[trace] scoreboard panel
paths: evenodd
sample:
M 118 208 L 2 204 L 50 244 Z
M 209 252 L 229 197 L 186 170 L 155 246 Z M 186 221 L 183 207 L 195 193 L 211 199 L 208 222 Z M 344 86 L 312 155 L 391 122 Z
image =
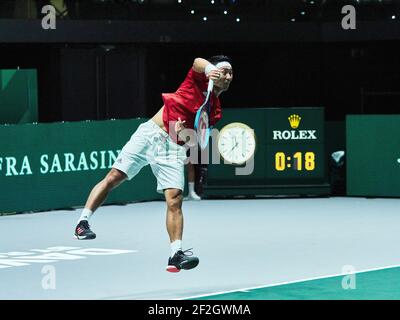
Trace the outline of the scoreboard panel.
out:
M 307 108 L 268 108 L 246 109 L 223 109 L 223 119 L 215 126 L 219 131 L 233 123 L 241 123 L 253 129 L 256 143 L 255 151 L 252 159 L 243 164 L 226 163 L 220 154 L 214 155 L 219 152 L 215 146 L 218 142 L 218 135 L 213 135 L 211 144 L 207 183 L 204 187 L 206 196 L 219 195 L 249 195 L 256 194 L 270 195 L 283 194 L 316 195 L 329 194 L 330 188 L 328 183 L 325 151 L 324 112 L 323 107 L 311 107 Z M 237 145 L 245 150 L 245 145 L 240 141 L 240 136 L 232 137 L 237 144 L 232 144 L 232 149 Z M 220 164 L 212 163 L 217 157 L 221 160 Z M 238 174 L 238 168 L 250 174 Z M 253 170 L 243 170 L 251 167 L 250 161 L 253 161 Z

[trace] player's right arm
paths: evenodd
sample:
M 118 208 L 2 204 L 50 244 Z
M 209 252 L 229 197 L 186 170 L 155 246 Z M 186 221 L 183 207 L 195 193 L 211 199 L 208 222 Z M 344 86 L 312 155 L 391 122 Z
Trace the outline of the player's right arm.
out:
M 196 58 L 193 63 L 193 67 L 194 71 L 198 72 L 199 73 L 204 73 L 205 71 L 206 66 L 210 64 L 211 63 L 207 60 L 202 58 Z
M 220 79 L 223 70 L 216 67 L 207 60 L 202 58 L 196 58 L 193 63 L 193 70 L 198 73 L 205 73 L 208 79 L 215 81 L 219 79 Z

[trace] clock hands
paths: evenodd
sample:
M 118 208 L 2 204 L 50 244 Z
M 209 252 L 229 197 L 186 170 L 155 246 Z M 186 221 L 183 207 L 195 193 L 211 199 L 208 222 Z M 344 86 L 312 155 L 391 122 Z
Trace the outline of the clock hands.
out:
M 236 141 L 236 143 L 227 153 L 227 155 L 233 153 L 233 150 L 237 147 L 238 143 Z
M 235 144 L 230 151 L 230 152 L 234 150 L 238 145 L 239 144 L 236 140 L 236 137 L 232 137 L 234 138 L 234 142 Z

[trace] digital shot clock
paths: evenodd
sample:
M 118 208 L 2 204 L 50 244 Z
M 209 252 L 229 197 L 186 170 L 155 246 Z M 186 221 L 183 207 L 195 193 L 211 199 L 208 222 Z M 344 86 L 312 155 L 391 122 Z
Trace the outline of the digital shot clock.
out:
M 311 171 L 315 170 L 315 153 L 311 151 L 303 153 L 298 151 L 291 156 L 287 156 L 284 152 L 279 152 L 275 153 L 275 170 L 279 171 L 283 171 L 290 168 L 300 171 L 304 170 Z M 304 154 L 304 159 L 302 158 Z
M 224 109 L 222 119 L 215 128 L 220 131 L 214 143 L 218 146 L 212 152 L 218 151 L 221 163 L 217 164 L 210 162 L 208 166 L 208 179 L 205 188 L 206 194 L 214 195 L 295 194 L 328 194 L 330 190 L 327 175 L 325 148 L 324 117 L 324 109 L 319 107 L 288 108 L 262 108 Z M 244 175 L 238 174 L 238 168 L 242 169 L 252 165 L 251 170 L 241 170 L 249 174 Z

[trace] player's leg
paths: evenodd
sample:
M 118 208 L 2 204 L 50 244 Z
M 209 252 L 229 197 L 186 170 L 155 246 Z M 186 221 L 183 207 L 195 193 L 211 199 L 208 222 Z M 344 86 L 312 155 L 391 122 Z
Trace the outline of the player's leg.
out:
M 75 229 L 75 237 L 80 240 L 88 240 L 96 238 L 96 234 L 91 230 L 89 225 L 89 221 L 91 217 L 97 209 L 105 200 L 110 192 L 124 181 L 127 179 L 127 175 L 123 172 L 114 168 L 112 168 L 105 178 L 98 183 L 91 191 L 80 217 L 79 217 L 77 225 Z
M 110 191 L 111 191 L 118 186 L 127 179 L 127 175 L 123 172 L 117 169 L 112 168 L 105 178 L 98 183 L 92 190 L 86 202 L 85 207 L 93 212 L 104 202 Z
M 166 220 L 168 235 L 169 233 L 171 248 L 171 255 L 168 261 L 167 271 L 174 272 L 178 272 L 182 269 L 192 269 L 198 265 L 200 259 L 188 255 L 188 250 L 182 251 L 183 218 L 182 207 L 183 193 L 185 180 L 184 177 L 184 168 L 186 156 L 186 149 L 172 141 L 168 134 L 159 128 L 153 127 L 156 132 L 152 147 L 153 151 L 149 160 L 152 170 L 157 180 L 157 192 L 164 192 L 167 205 L 167 216 Z
M 171 243 L 182 240 L 183 230 L 183 225 L 184 221 L 182 211 L 182 190 L 176 189 L 165 189 L 164 193 L 167 205 L 167 217 L 166 222 L 167 230 Z M 172 249 L 172 255 L 176 253 L 180 249 L 181 251 L 181 245 L 176 248 Z
M 132 179 L 147 163 L 146 156 L 146 152 L 148 148 L 148 125 L 146 123 L 139 125 L 139 127 L 122 149 L 114 163 L 112 168 L 105 178 L 98 183 L 91 191 L 81 215 L 78 221 L 78 224 L 75 229 L 75 237 L 81 240 L 86 239 L 93 239 L 97 236 L 90 230 L 89 220 L 94 213 L 106 199 L 109 193 L 123 182 L 123 181 Z
M 168 262 L 167 271 L 172 272 L 178 272 L 182 269 L 187 270 L 194 268 L 198 265 L 199 261 L 198 257 L 193 257 L 187 254 L 191 250 L 182 251 L 182 240 L 184 220 L 182 210 L 182 202 L 183 198 L 181 189 L 166 189 L 164 192 L 167 205 L 167 220 L 166 218 L 167 231 L 170 239 L 171 247 L 171 255 Z

